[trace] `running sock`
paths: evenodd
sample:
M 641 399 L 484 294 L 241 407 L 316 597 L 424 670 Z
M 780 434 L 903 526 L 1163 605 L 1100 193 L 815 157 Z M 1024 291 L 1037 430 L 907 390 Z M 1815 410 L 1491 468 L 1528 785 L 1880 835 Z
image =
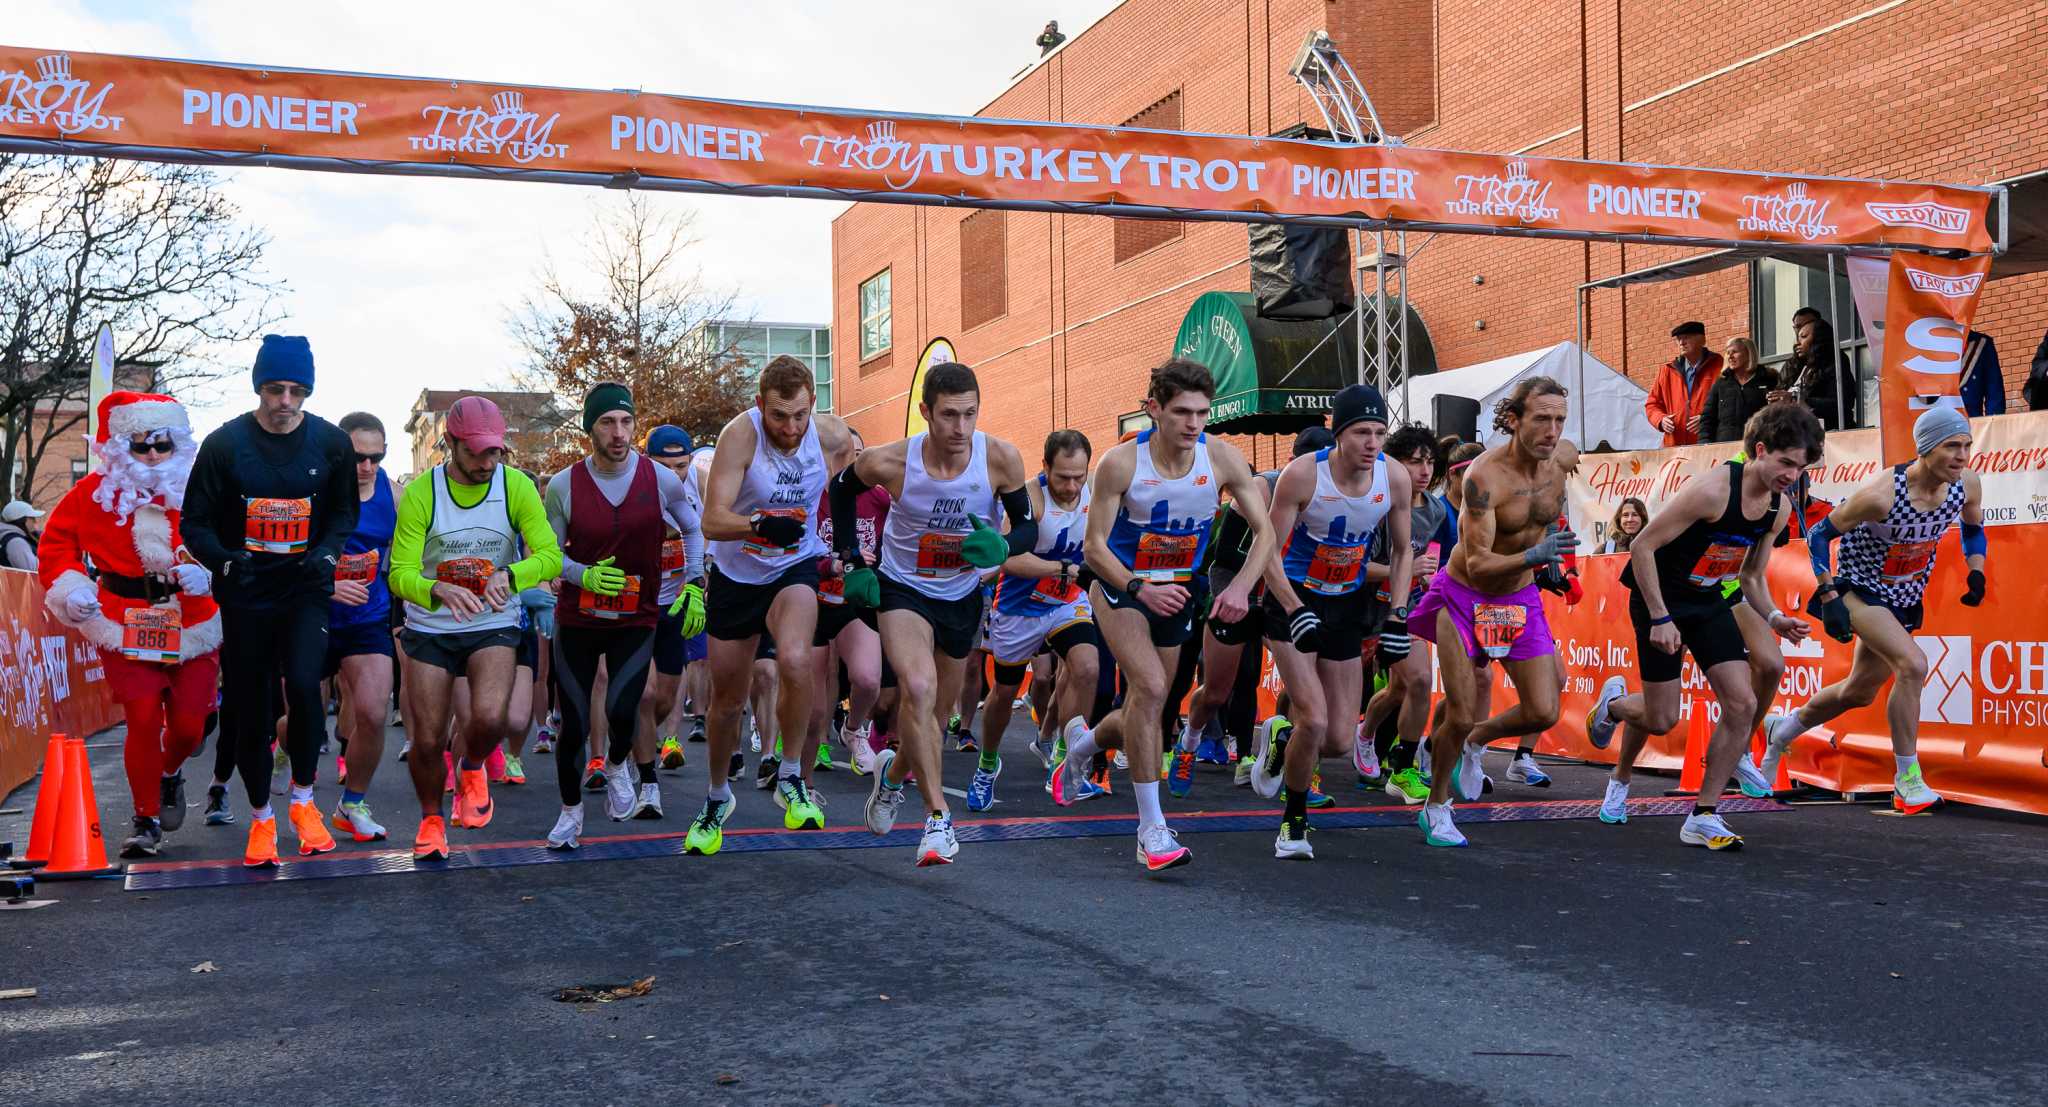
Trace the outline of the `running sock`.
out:
M 714 788 L 708 790 L 707 795 L 712 802 L 722 803 L 733 799 L 733 793 L 729 781 Z
M 1917 764 L 1917 754 L 1913 755 L 1895 755 L 1896 771 L 1898 776 L 1906 776 Z
M 996 752 L 985 748 L 980 753 L 978 759 L 978 766 L 982 771 L 995 772 L 1000 764 L 1000 759 Z
M 290 802 L 294 804 L 312 802 L 314 798 L 314 789 L 310 786 L 304 786 L 294 783 L 290 790 Z
M 1084 765 L 1098 752 L 1099 748 L 1096 742 L 1094 730 L 1090 729 L 1084 731 L 1083 735 L 1069 745 L 1067 752 L 1068 758 L 1079 758 Z
M 458 769 L 463 772 L 469 772 L 480 771 L 485 767 L 483 762 L 473 761 L 465 756 L 457 759 Z
M 1186 724 L 1183 724 L 1178 744 L 1178 749 L 1183 752 L 1195 752 L 1198 748 L 1200 737 L 1200 732 L 1196 731 Z
M 778 779 L 801 779 L 804 766 L 803 760 L 796 758 L 789 758 L 778 763 L 777 773 Z
M 1153 825 L 1161 825 L 1165 822 L 1159 798 L 1159 784 L 1157 780 L 1133 784 L 1140 814 L 1139 823 L 1140 829 Z
M 1305 823 L 1307 806 L 1307 790 L 1285 787 L 1285 808 L 1283 817 L 1298 824 Z
M 342 796 L 343 805 L 363 802 L 366 797 L 366 793 L 347 790 L 345 789 Z
M 656 766 L 654 761 L 650 761 L 636 763 L 639 783 L 644 784 L 654 784 L 658 782 L 656 774 Z
M 263 821 L 268 821 L 274 819 L 274 812 L 272 807 L 268 802 L 260 808 L 251 812 L 252 819 Z

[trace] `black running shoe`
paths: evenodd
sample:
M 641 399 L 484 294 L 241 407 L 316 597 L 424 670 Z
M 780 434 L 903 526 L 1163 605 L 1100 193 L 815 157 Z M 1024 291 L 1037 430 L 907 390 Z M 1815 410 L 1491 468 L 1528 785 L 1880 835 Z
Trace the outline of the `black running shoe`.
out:
M 780 760 L 764 756 L 760 761 L 756 771 L 755 785 L 758 790 L 768 790 L 775 785 L 779 770 Z
M 705 743 L 706 737 L 703 716 L 690 716 L 691 726 L 691 731 L 687 740 L 691 743 Z
M 160 778 L 160 824 L 163 831 L 174 832 L 182 827 L 186 814 L 186 803 L 183 777 L 181 773 Z
M 134 833 L 124 841 L 120 851 L 120 857 L 132 859 L 158 856 L 161 849 L 163 834 L 157 818 L 138 815 L 133 818 Z
M 209 787 L 207 801 L 204 812 L 205 825 L 214 826 L 232 825 L 235 821 L 235 816 L 228 802 L 226 785 L 214 784 Z

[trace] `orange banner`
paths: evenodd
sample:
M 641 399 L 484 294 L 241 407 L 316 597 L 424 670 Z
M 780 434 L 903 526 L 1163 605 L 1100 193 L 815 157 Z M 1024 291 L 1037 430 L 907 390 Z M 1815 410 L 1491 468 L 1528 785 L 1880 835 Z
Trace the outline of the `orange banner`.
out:
M 741 103 L 632 92 L 579 90 L 274 69 L 0 46 L 0 149 L 394 173 L 445 173 L 719 192 L 1130 214 L 1135 210 L 1229 219 L 1318 218 L 1537 236 L 1602 237 L 1676 242 L 1886 246 L 1981 252 L 1993 245 L 1985 223 L 1991 190 L 1925 183 L 1834 179 L 1372 146 Z
M 1992 259 L 1988 255 L 1955 259 L 1936 256 L 1898 253 L 1891 256 L 1879 379 L 1883 461 L 1888 464 L 1910 461 L 1918 455 L 1913 440 L 1913 424 L 1924 410 L 1940 405 L 1962 411 L 1961 376 L 1968 333 Z
M 35 775 L 52 730 L 84 737 L 120 722 L 119 709 L 108 693 L 98 650 L 77 632 L 58 623 L 45 609 L 44 592 L 34 572 L 0 568 L 0 797 Z

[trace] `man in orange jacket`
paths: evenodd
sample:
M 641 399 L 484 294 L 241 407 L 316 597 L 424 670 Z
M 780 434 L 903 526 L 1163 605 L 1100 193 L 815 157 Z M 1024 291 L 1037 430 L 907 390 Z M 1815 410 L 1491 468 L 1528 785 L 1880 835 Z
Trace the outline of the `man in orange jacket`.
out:
M 1723 369 L 1722 356 L 1707 350 L 1704 323 L 1689 320 L 1675 327 L 1671 333 L 1679 348 L 1679 355 L 1662 368 L 1646 400 L 1645 409 L 1648 422 L 1663 434 L 1663 446 L 1693 445 L 1700 440 L 1701 414 L 1713 385 Z

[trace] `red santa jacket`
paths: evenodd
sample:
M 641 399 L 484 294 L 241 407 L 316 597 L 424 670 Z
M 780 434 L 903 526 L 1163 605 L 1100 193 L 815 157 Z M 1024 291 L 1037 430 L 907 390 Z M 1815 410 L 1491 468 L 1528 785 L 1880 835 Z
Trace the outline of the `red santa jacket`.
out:
M 142 506 L 124 523 L 93 499 L 103 477 L 95 471 L 71 488 L 49 515 L 39 550 L 39 576 L 46 590 L 46 606 L 60 621 L 78 628 L 88 640 L 109 651 L 121 647 L 123 613 L 130 608 L 150 606 L 146 601 L 119 596 L 86 576 L 86 557 L 98 571 L 137 578 L 153 572 L 168 578 L 176 557 L 179 512 L 156 501 Z M 221 639 L 219 612 L 213 596 L 176 594 L 183 625 L 180 659 L 191 659 L 218 649 Z M 79 587 L 95 588 L 102 612 L 78 624 L 71 620 L 64 600 Z M 177 593 L 174 579 L 168 588 Z

